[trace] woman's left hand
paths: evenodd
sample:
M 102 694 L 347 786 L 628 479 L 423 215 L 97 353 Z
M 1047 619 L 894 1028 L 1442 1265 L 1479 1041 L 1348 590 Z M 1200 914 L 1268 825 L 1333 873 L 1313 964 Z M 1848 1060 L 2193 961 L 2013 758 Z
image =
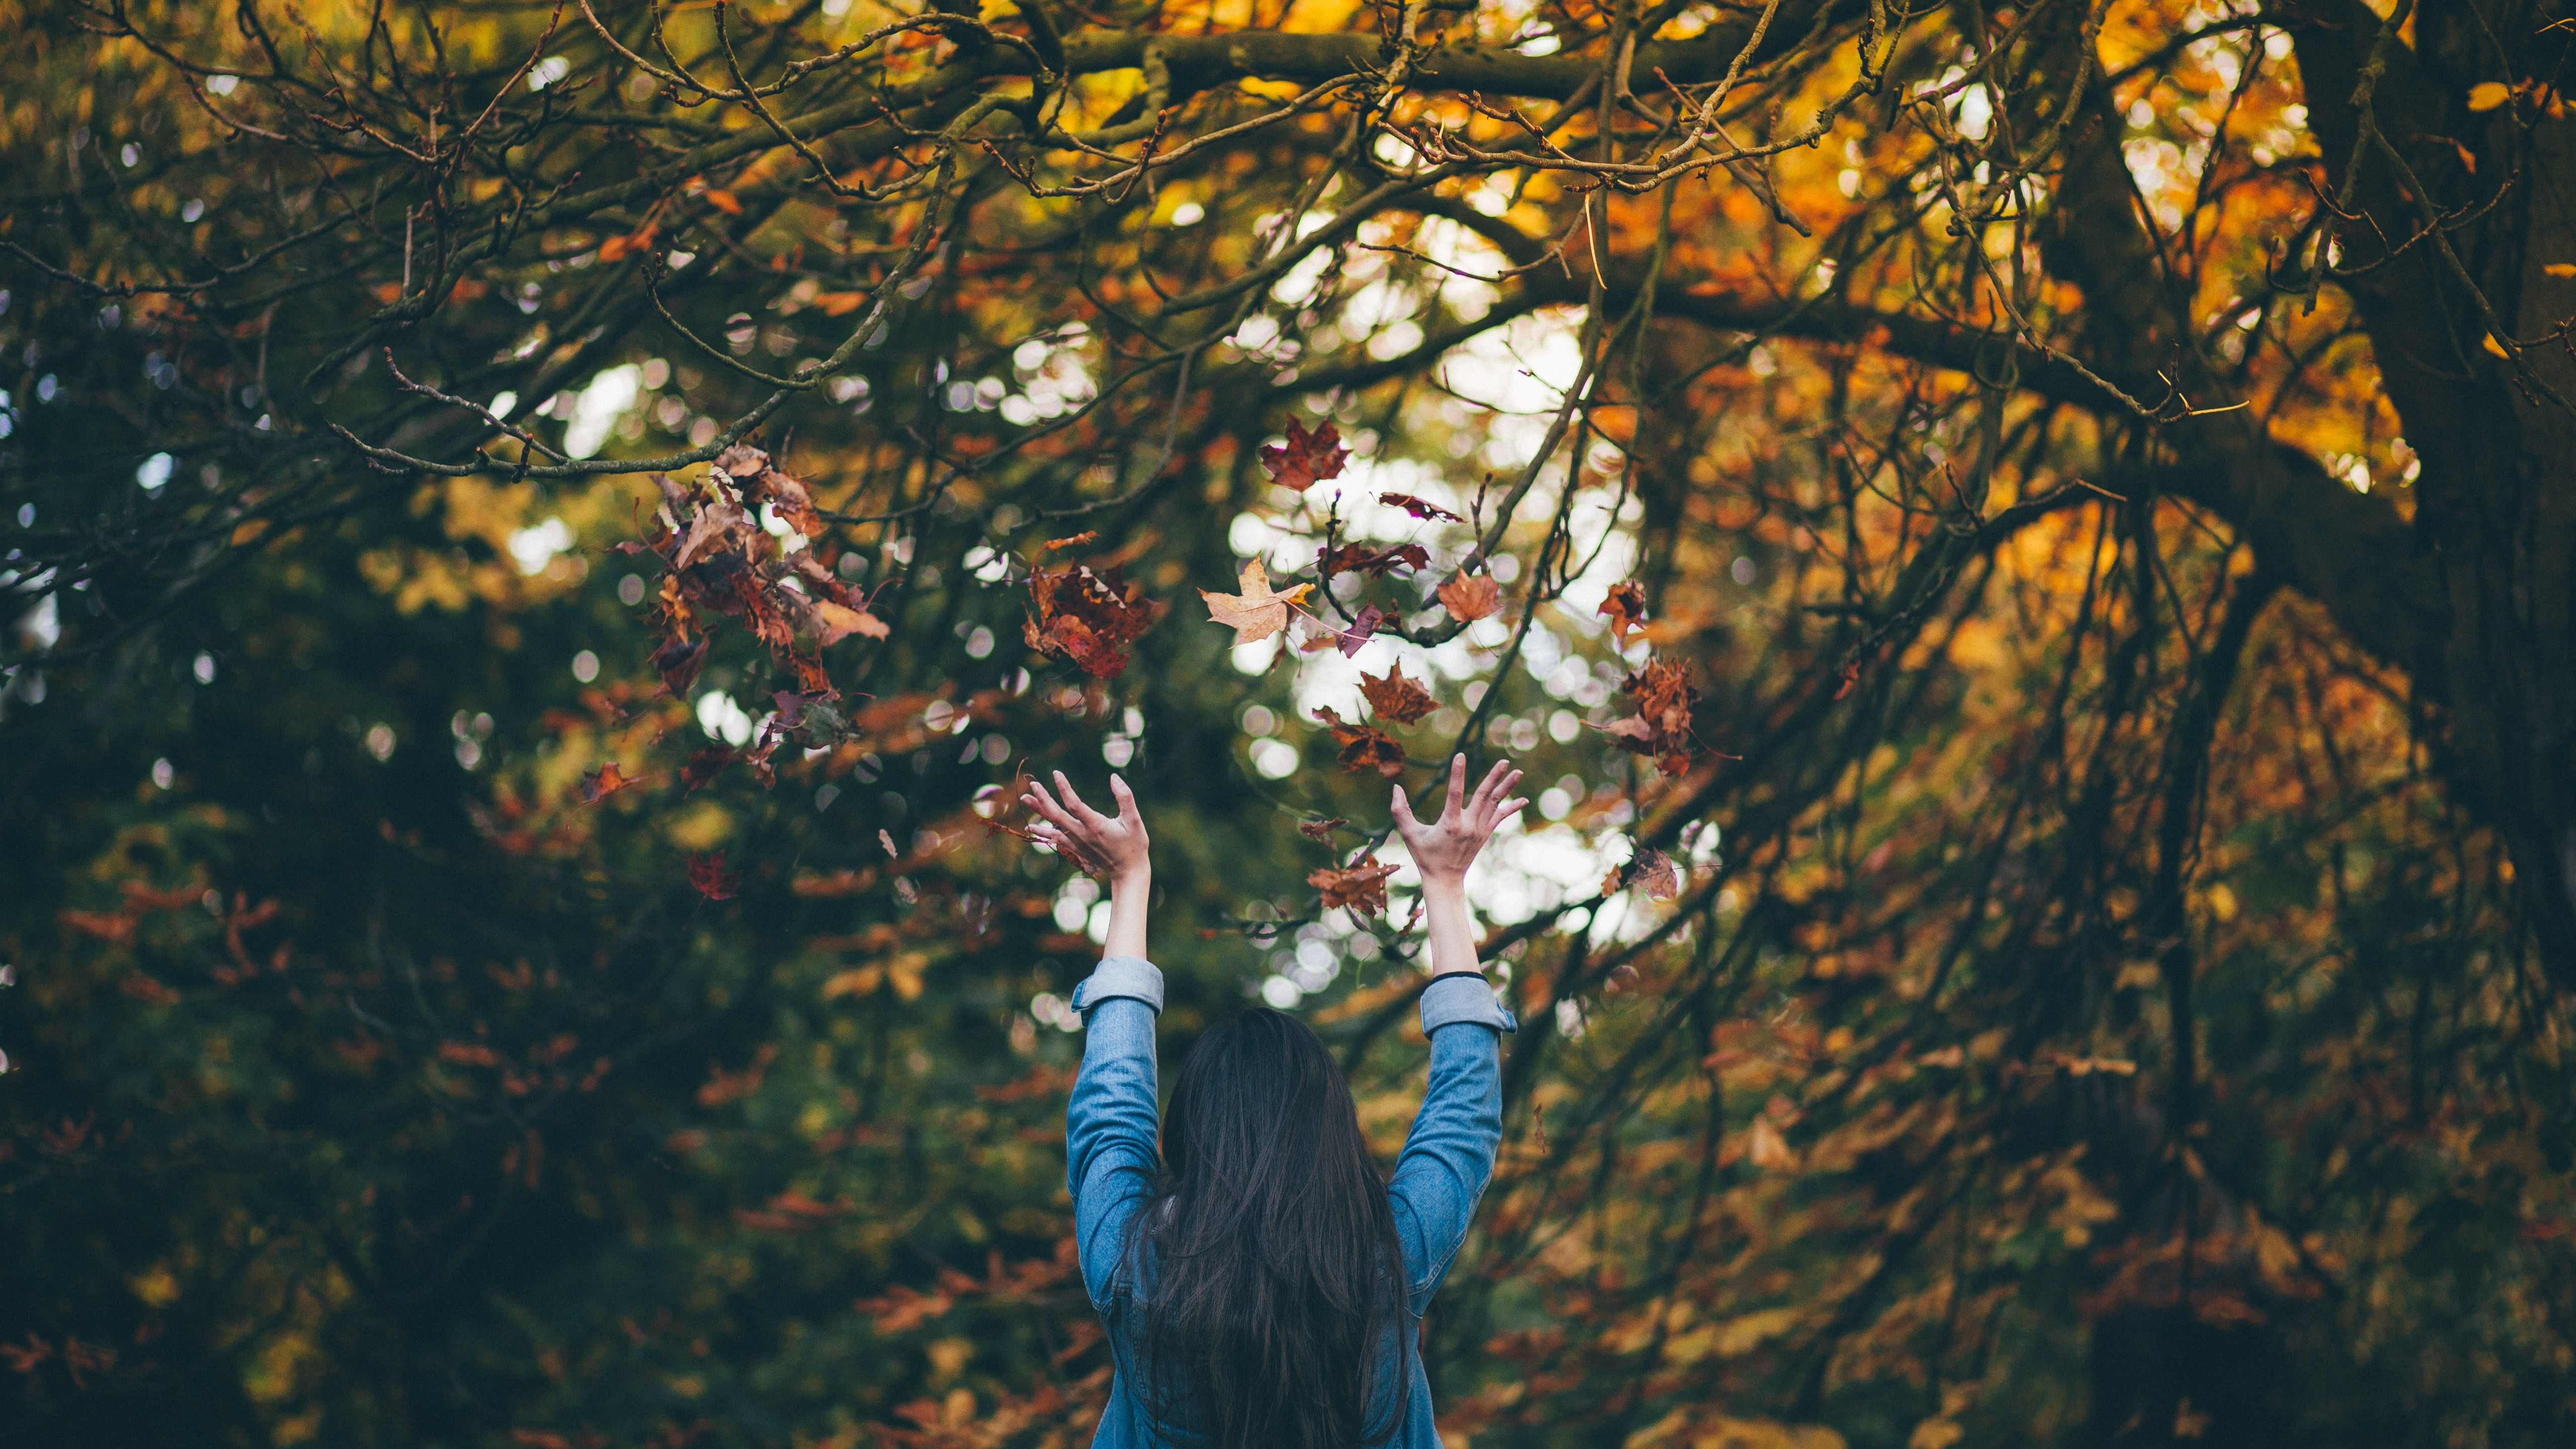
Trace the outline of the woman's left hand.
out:
M 1060 770 L 1053 774 L 1061 802 L 1042 783 L 1034 781 L 1021 799 L 1042 817 L 1030 833 L 1090 875 L 1108 877 L 1113 881 L 1140 876 L 1150 870 L 1149 839 L 1133 794 L 1120 775 L 1111 775 L 1111 791 L 1119 807 L 1116 817 L 1103 815 L 1083 801 Z

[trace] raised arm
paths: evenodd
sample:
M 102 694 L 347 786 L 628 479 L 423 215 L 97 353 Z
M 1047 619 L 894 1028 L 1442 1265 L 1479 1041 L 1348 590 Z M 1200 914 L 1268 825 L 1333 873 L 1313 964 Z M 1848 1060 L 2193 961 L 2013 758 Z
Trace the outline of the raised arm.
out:
M 1152 889 L 1149 844 L 1134 798 L 1121 777 L 1111 779 L 1120 814 L 1111 818 L 1089 808 L 1059 771 L 1054 777 L 1061 802 L 1038 783 L 1023 798 L 1041 817 L 1031 833 L 1091 874 L 1108 877 L 1111 893 L 1110 921 L 1101 962 L 1072 995 L 1088 1029 L 1084 1057 L 1067 1112 L 1068 1178 L 1076 1215 L 1076 1236 L 1087 1292 L 1095 1307 L 1106 1311 L 1114 1298 L 1120 1251 L 1132 1216 L 1150 1197 L 1159 1170 L 1155 1023 L 1163 1002 L 1162 974 L 1146 958 L 1146 918 Z
M 1447 798 L 1438 820 L 1428 826 L 1416 818 L 1400 785 L 1391 801 L 1395 820 L 1420 873 L 1435 977 L 1424 993 L 1420 1010 L 1432 1057 L 1428 1090 L 1390 1184 L 1389 1193 L 1406 1259 L 1409 1308 L 1419 1315 L 1448 1271 L 1490 1176 L 1501 1133 L 1499 1035 L 1517 1028 L 1483 977 L 1463 884 L 1467 870 L 1498 824 L 1521 811 L 1526 801 L 1507 797 L 1521 773 L 1498 762 L 1471 798 L 1467 796 L 1465 760 L 1453 757 Z

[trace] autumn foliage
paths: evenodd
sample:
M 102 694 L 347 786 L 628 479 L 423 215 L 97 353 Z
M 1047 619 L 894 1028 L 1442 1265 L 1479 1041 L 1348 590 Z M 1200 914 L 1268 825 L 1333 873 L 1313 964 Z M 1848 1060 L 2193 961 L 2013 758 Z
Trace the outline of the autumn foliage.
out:
M 2467 4 L 1377 5 L 194 6 L 81 2 L 13 11 L 0 122 L 0 839 L 0 1439 L 10 1443 L 1075 1446 L 1114 1372 L 1074 1271 L 1061 1136 L 1101 890 L 1028 833 L 1022 781 L 1123 772 L 1154 824 L 1167 1053 L 1249 999 L 1304 1012 L 1348 1067 L 1365 1130 L 1391 1155 L 1420 1091 L 1418 896 L 1386 803 L 1460 754 L 1521 764 L 1536 802 L 1470 882 L 1511 1005 L 1502 1165 L 1423 1342 L 1450 1443 L 1721 1449 L 2576 1443 L 2576 250 L 2564 0 Z

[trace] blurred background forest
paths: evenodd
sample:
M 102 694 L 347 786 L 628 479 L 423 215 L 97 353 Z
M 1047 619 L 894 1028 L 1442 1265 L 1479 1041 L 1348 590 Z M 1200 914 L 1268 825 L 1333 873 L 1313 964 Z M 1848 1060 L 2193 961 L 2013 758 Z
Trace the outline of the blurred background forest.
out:
M 2576 141 L 2566 0 L 1762 0 L 1207 0 L 355 2 L 0 0 L 0 1052 L 0 1439 L 14 1445 L 1048 1446 L 1085 1444 L 1111 1369 L 1071 1268 L 1061 1135 L 1098 892 L 1013 832 L 1022 771 L 1134 782 L 1158 842 L 1165 1052 L 1250 999 L 1304 1011 L 1346 1060 L 1369 1131 L 1392 1154 L 1421 1088 L 1419 931 L 1384 798 L 1456 751 L 1523 764 L 1537 804 L 1472 881 L 1522 1031 L 1508 1042 L 1504 1161 L 1424 1342 L 1451 1444 L 1933 1449 L 1957 1445 L 2565 1446 L 2576 1416 Z

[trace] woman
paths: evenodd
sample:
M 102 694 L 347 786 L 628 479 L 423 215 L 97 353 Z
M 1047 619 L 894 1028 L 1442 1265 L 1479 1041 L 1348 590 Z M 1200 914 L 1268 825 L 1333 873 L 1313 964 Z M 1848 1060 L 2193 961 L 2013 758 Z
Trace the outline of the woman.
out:
M 1419 1004 L 1431 1051 L 1430 1087 L 1391 1178 L 1378 1175 L 1341 1073 L 1315 1034 L 1295 1017 L 1259 1007 L 1209 1028 L 1177 1075 L 1158 1157 L 1154 1025 L 1164 997 L 1160 972 L 1145 959 L 1150 872 L 1147 836 L 1130 790 L 1114 775 L 1115 818 L 1092 811 L 1057 773 L 1061 801 L 1038 784 L 1023 799 L 1041 815 L 1038 838 L 1112 883 L 1104 959 L 1072 996 L 1089 1032 L 1068 1118 L 1069 1173 L 1085 1287 L 1108 1327 L 1116 1374 L 1094 1446 L 1229 1449 L 1439 1449 L 1430 1396 L 1416 1346 L 1420 1319 L 1456 1253 L 1490 1173 L 1500 1135 L 1499 1034 L 1516 1028 L 1481 975 L 1464 892 L 1464 874 L 1493 830 L 1527 803 L 1507 796 L 1521 773 L 1498 763 L 1468 799 L 1464 756 L 1453 759 L 1445 807 L 1434 824 L 1418 822 L 1401 787 L 1393 793 L 1392 814 L 1419 872 L 1435 973 Z

